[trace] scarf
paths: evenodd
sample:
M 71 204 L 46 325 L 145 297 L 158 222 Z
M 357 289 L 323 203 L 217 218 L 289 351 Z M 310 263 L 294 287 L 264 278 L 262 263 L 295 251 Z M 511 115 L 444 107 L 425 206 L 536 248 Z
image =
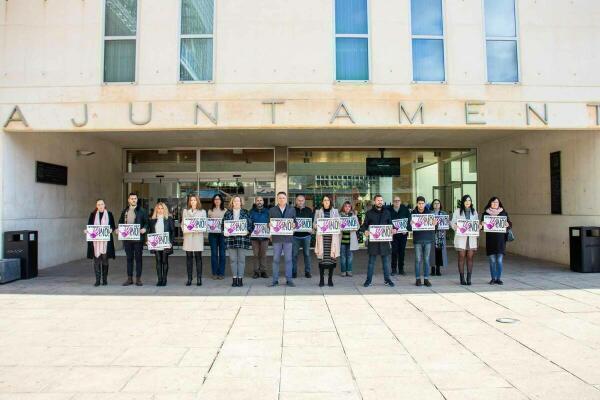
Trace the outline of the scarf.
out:
M 503 213 L 503 208 L 499 207 L 496 209 L 488 208 L 486 211 L 488 215 L 493 216 L 498 216 L 502 211 Z
M 94 255 L 97 259 L 99 257 L 103 254 L 107 254 L 107 250 L 108 242 L 93 241 Z M 103 213 L 102 220 L 100 220 L 98 211 L 96 211 L 94 222 L 94 225 L 109 225 L 108 216 L 108 212 L 106 209 Z

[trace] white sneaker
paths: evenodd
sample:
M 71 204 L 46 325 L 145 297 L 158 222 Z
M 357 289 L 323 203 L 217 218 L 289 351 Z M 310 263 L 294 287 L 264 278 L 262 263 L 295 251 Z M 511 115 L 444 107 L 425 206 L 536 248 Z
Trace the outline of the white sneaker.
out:
M 348 272 L 347 271 L 346 276 L 351 277 L 353 276 L 352 273 L 353 272 Z

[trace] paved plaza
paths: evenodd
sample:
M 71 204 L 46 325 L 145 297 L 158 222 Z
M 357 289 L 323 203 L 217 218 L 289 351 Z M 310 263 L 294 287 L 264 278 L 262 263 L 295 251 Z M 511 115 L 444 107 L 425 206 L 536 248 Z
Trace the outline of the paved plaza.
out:
M 230 288 L 231 280 L 215 281 L 206 276 L 210 266 L 206 258 L 204 286 L 184 287 L 184 257 L 172 257 L 168 286 L 157 288 L 152 258 L 145 258 L 144 287 L 122 287 L 125 260 L 121 257 L 111 263 L 108 287 L 93 287 L 93 270 L 87 259 L 40 271 L 39 278 L 0 286 L 0 400 L 143 400 L 206 399 L 247 400 L 464 399 L 600 399 L 600 274 L 575 274 L 563 266 L 508 255 L 505 263 L 504 286 L 490 286 L 488 269 L 483 253 L 477 256 L 473 286 L 458 286 L 453 256 L 450 271 L 441 277 L 432 277 L 433 287 L 414 287 L 412 257 L 407 260 L 409 275 L 394 278 L 396 288 L 384 287 L 380 265 L 372 287 L 363 288 L 365 255 L 362 251 L 356 258 L 354 278 L 334 277 L 335 287 L 318 288 L 318 277 L 297 279 L 295 288 L 266 288 L 267 280 L 245 278 L 243 288 Z M 497 318 L 515 318 L 517 323 L 499 323 Z

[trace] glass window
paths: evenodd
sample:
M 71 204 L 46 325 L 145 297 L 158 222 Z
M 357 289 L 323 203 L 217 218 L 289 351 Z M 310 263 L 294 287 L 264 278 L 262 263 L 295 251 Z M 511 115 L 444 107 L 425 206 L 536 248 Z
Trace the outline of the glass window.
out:
M 181 0 L 181 31 L 180 54 L 180 81 L 213 81 L 213 42 L 214 0 Z
M 225 150 L 201 150 L 200 161 L 200 172 L 232 172 L 265 171 L 274 172 L 274 151 L 271 149 L 227 149 Z
M 336 80 L 345 81 L 365 81 L 369 80 L 369 46 L 368 23 L 368 5 L 367 0 L 335 0 L 336 72 Z
M 104 63 L 104 82 L 135 82 L 136 48 L 137 22 L 137 0 L 106 0 L 105 7 Z
M 441 82 L 445 81 L 444 38 L 443 13 L 442 10 L 442 0 L 411 0 L 411 7 L 412 56 L 413 66 L 413 80 L 417 82 Z
M 127 153 L 127 172 L 196 172 L 196 150 L 129 150 Z
M 518 35 L 516 23 L 515 0 L 485 0 L 484 4 L 485 10 L 485 17 L 487 74 L 489 82 L 519 82 L 518 67 Z

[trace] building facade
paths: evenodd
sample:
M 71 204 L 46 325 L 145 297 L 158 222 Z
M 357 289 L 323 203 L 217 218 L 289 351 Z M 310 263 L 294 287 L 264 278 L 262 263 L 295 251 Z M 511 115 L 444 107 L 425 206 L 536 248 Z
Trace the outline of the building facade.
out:
M 137 191 L 147 206 L 162 198 L 177 216 L 189 193 L 198 192 L 206 203 L 214 193 L 242 193 L 248 203 L 259 194 L 269 201 L 278 190 L 307 194 L 309 204 L 317 204 L 324 193 L 333 194 L 338 206 L 347 199 L 363 210 L 378 191 L 388 203 L 395 193 L 410 205 L 418 195 L 440 199 L 449 211 L 463 194 L 470 194 L 480 210 L 491 195 L 500 196 L 511 216 L 517 240 L 509 247 L 515 254 L 568 263 L 568 226 L 600 225 L 600 185 L 596 173 L 600 168 L 600 44 L 599 3 L 590 0 L 541 2 L 530 0 L 204 0 L 9 0 L 0 3 L 0 180 L 0 231 L 31 229 L 40 231 L 40 266 L 46 267 L 84 257 L 85 243 L 80 231 L 99 196 L 114 212 L 123 207 L 128 191 Z M 67 167 L 67 184 L 38 183 L 39 162 Z

